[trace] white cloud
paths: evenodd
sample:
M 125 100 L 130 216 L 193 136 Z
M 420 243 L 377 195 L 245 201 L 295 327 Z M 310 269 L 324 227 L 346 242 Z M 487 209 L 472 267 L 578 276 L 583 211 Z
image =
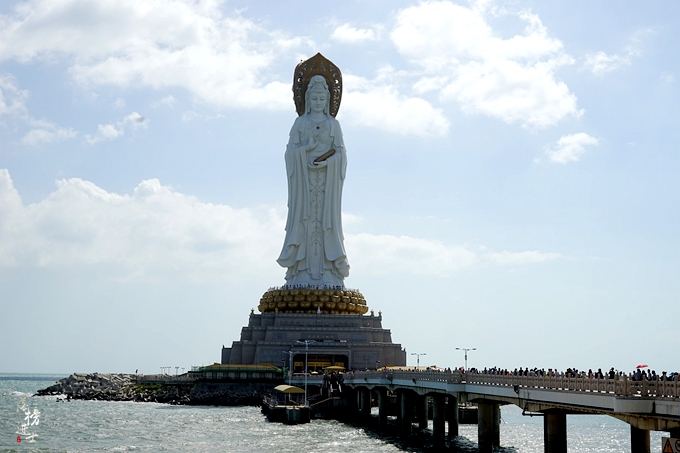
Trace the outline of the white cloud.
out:
M 461 271 L 493 265 L 504 266 L 513 266 L 539 263 L 562 258 L 561 254 L 535 251 L 515 252 L 506 251 L 500 252 L 493 252 L 484 247 L 474 247 L 445 244 L 439 241 L 405 236 L 381 235 L 374 235 L 366 233 L 347 235 L 347 248 L 353 251 L 352 262 L 355 267 L 360 267 L 362 273 L 386 275 L 395 273 L 436 276 L 445 278 L 453 276 Z
M 184 112 L 182 115 L 182 121 L 187 122 L 192 121 L 201 117 L 199 113 L 192 110 L 191 110 Z
M 63 128 L 45 120 L 31 120 L 28 121 L 32 128 L 28 133 L 26 133 L 22 140 L 23 143 L 34 146 L 41 144 L 64 140 L 76 137 L 78 134 L 73 128 Z
M 352 44 L 368 41 L 373 41 L 379 39 L 379 32 L 375 29 L 360 29 L 352 26 L 346 23 L 337 27 L 331 35 L 331 39 L 332 39 L 341 43 Z
M 87 181 L 77 178 L 58 181 L 56 191 L 37 203 L 24 207 L 6 169 L 0 171 L 0 266 L 39 267 L 68 267 L 88 265 L 116 265 L 126 271 L 130 279 L 182 276 L 197 281 L 235 278 L 262 268 L 264 259 L 273 262 L 280 246 L 277 236 L 270 231 L 273 224 L 282 232 L 285 221 L 275 211 L 240 209 L 200 202 L 193 197 L 179 193 L 155 180 L 142 181 L 130 196 L 108 192 Z
M 176 103 L 176 99 L 173 95 L 169 95 L 164 97 L 160 100 L 152 104 L 152 108 L 165 107 L 172 108 L 175 104 Z
M 663 71 L 665 72 L 662 72 L 659 78 L 660 81 L 665 84 L 671 84 L 674 82 L 674 78 L 673 74 Z
M 624 56 L 616 55 L 609 55 L 601 51 L 597 51 L 599 52 L 587 54 L 585 59 L 584 66 L 598 76 L 601 76 L 606 73 L 617 69 L 623 66 L 629 66 L 631 63 L 631 59 L 629 55 Z
M 191 196 L 180 193 L 154 179 L 141 182 L 129 196 L 105 191 L 91 182 L 76 178 L 57 181 L 57 189 L 41 201 L 24 207 L 7 170 L 0 170 L 0 267 L 33 267 L 64 268 L 99 265 L 113 265 L 123 270 L 129 279 L 181 278 L 193 281 L 221 281 L 226 278 L 236 281 L 258 272 L 283 272 L 275 263 L 283 240 L 285 220 L 282 208 L 239 209 L 224 205 L 204 203 Z M 348 235 L 346 240 L 350 261 L 355 268 L 368 275 L 400 273 L 449 277 L 463 270 L 493 265 L 523 265 L 561 258 L 560 254 L 532 251 L 495 253 L 483 247 L 475 248 L 445 244 L 438 241 L 411 237 L 360 233 Z
M 489 252 L 485 257 L 492 263 L 498 265 L 520 265 L 538 263 L 558 259 L 564 257 L 560 254 L 556 253 L 547 253 L 536 251 L 514 252 L 505 251 L 501 252 Z
M 431 275 L 443 277 L 451 276 L 461 270 L 470 268 L 479 264 L 479 258 L 476 253 L 464 247 L 446 245 L 436 241 L 404 236 L 382 235 L 374 235 L 366 233 L 347 236 L 347 248 L 354 251 L 355 255 L 349 257 L 354 267 L 360 267 L 362 273 L 382 275 L 388 275 L 394 273 L 401 273 L 419 275 Z
M 8 74 L 0 75 L 0 116 L 5 115 L 16 115 L 20 116 L 26 114 L 26 110 L 25 103 L 28 96 L 28 91 L 20 89 L 14 77 Z
M 70 73 L 76 81 L 84 86 L 111 85 L 155 88 L 183 87 L 204 102 L 221 106 L 248 108 L 290 108 L 289 83 L 269 82 L 265 72 L 277 57 L 302 42 L 300 38 L 289 38 L 240 16 L 225 16 L 220 12 L 221 2 L 210 0 L 170 0 L 162 2 L 141 2 L 137 0 L 31 0 L 17 6 L 12 14 L 0 17 L 0 60 L 13 59 L 21 61 L 65 59 L 70 65 Z
M 182 121 L 187 122 L 197 120 L 213 120 L 222 118 L 226 117 L 224 115 L 219 113 L 215 114 L 206 115 L 192 110 L 183 112 L 182 117 Z
M 653 29 L 643 29 L 637 31 L 630 39 L 629 43 L 621 54 L 608 54 L 602 51 L 586 54 L 583 67 L 598 76 L 602 76 L 607 73 L 632 64 L 633 58 L 642 55 L 642 42 L 646 35 L 654 33 Z
M 449 129 L 449 123 L 442 110 L 434 107 L 427 101 L 421 98 L 407 96 L 399 93 L 398 89 L 388 82 L 378 80 L 372 81 L 359 77 L 349 75 L 345 77 L 345 87 L 349 86 L 353 89 L 347 89 L 343 97 L 342 118 L 354 123 L 377 128 L 403 135 L 445 135 Z
M 149 121 L 136 112 L 133 112 L 121 120 L 108 124 L 99 124 L 97 132 L 95 135 L 86 135 L 85 140 L 90 144 L 95 144 L 101 141 L 116 139 L 124 135 L 126 128 L 131 128 L 134 130 L 141 128 L 147 128 Z
M 546 148 L 546 154 L 551 161 L 562 164 L 566 164 L 574 161 L 578 161 L 583 153 L 586 151 L 585 146 L 596 146 L 600 143 L 598 139 L 582 132 L 569 135 L 562 136 L 553 148 Z
M 577 106 L 577 100 L 565 83 L 557 79 L 555 73 L 560 67 L 573 64 L 574 59 L 564 52 L 562 43 L 549 35 L 538 16 L 527 12 L 514 13 L 526 25 L 523 31 L 508 39 L 500 38 L 486 20 L 492 15 L 513 14 L 489 7 L 489 2 L 473 2 L 469 8 L 446 1 L 424 3 L 400 11 L 391 38 L 400 53 L 418 65 L 422 75 L 414 86 L 419 92 L 438 91 L 443 101 L 457 101 L 465 114 L 483 114 L 501 119 L 508 123 L 518 123 L 528 127 L 544 127 L 552 125 L 569 116 L 578 117 L 583 113 Z
M 12 75 L 8 74 L 0 75 L 0 117 L 5 116 L 21 122 L 29 126 L 30 130 L 26 133 L 22 139 L 22 143 L 33 146 L 72 138 L 77 136 L 77 132 L 71 128 L 63 128 L 49 121 L 42 119 L 35 119 L 29 114 L 26 104 L 29 94 L 27 90 L 20 89 L 16 80 Z

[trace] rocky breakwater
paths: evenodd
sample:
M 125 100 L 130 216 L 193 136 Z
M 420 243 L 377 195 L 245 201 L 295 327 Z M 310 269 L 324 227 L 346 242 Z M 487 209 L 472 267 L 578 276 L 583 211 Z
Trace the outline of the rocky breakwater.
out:
M 36 393 L 40 396 L 51 395 L 63 395 L 68 399 L 150 402 L 191 405 L 254 406 L 260 405 L 264 395 L 271 393 L 274 385 L 270 383 L 244 382 L 222 383 L 186 381 L 182 382 L 172 381 L 150 381 L 139 382 L 137 375 L 127 374 L 104 374 L 96 373 L 88 374 L 76 373 L 58 381 L 53 385 Z
M 70 376 L 59 380 L 53 385 L 35 393 L 40 396 L 51 395 L 65 395 L 67 399 L 118 401 L 156 402 L 174 404 L 189 404 L 189 394 L 193 385 L 169 385 L 161 383 L 138 383 L 136 375 L 128 374 L 107 374 L 93 373 L 89 374 L 75 373 Z

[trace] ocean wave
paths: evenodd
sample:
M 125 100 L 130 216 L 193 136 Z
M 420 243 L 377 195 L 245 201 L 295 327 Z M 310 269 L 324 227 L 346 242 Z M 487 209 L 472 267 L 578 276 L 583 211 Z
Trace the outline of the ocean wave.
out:
M 15 391 L 13 391 L 8 394 L 12 396 L 16 396 L 23 397 L 21 396 L 29 397 L 33 395 L 33 393 L 27 392 Z

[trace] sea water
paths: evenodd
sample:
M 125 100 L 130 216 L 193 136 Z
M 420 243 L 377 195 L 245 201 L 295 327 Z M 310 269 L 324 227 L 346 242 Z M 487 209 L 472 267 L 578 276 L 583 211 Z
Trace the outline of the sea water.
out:
M 430 432 L 415 436 L 405 441 L 393 436 L 385 436 L 375 429 L 329 420 L 314 420 L 308 424 L 290 426 L 267 421 L 256 407 L 175 406 L 153 403 L 86 401 L 79 400 L 63 401 L 57 396 L 32 397 L 36 390 L 48 387 L 63 376 L 39 375 L 0 375 L 0 452 L 190 452 L 326 452 L 331 451 L 361 453 L 410 451 L 415 452 L 432 451 Z M 630 426 L 611 417 L 598 415 L 568 415 L 568 448 L 570 452 L 599 453 L 630 452 Z M 543 418 L 523 416 L 520 408 L 504 405 L 501 410 L 501 446 L 496 452 L 543 453 Z M 450 445 L 450 451 L 464 453 L 477 451 L 477 425 L 460 425 L 458 438 Z M 652 452 L 661 452 L 661 432 L 651 432 Z M 22 430 L 35 436 L 32 443 L 23 435 L 21 443 L 16 440 L 27 420 L 31 424 Z

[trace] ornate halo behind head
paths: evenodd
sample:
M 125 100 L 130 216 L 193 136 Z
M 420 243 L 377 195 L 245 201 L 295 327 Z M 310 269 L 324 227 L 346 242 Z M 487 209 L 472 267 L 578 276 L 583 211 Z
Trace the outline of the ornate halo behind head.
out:
M 316 75 L 320 75 L 325 78 L 330 92 L 329 109 L 330 116 L 336 116 L 340 106 L 342 94 L 342 76 L 340 70 L 329 60 L 319 53 L 316 55 L 298 64 L 295 69 L 293 88 L 296 110 L 299 116 L 305 114 L 305 97 L 308 85 L 311 78 Z

